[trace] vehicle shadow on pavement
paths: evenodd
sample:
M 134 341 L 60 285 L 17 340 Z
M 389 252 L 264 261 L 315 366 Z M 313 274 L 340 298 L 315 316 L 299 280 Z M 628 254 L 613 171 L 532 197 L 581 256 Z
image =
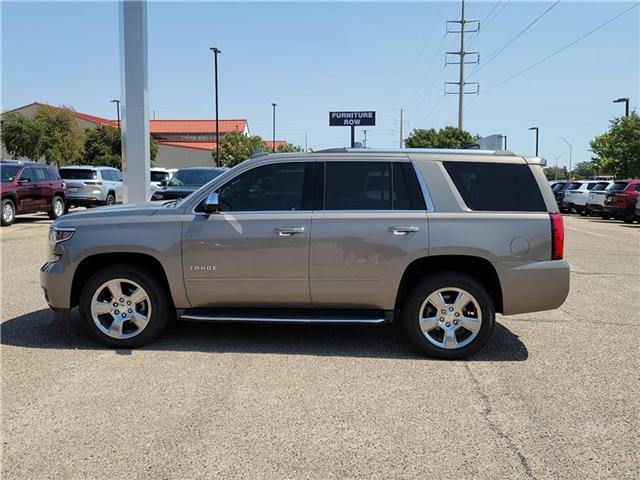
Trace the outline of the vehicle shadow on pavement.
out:
M 298 355 L 408 359 L 421 359 L 426 357 L 406 342 L 397 325 L 360 326 L 354 325 L 304 325 L 197 323 L 174 321 L 160 338 L 140 350 L 185 351 L 216 353 L 293 354 Z M 4 345 L 29 348 L 103 350 L 85 334 L 75 309 L 67 322 L 58 320 L 50 310 L 43 309 L 4 321 L 0 327 L 0 342 Z M 528 357 L 528 350 L 519 337 L 497 322 L 495 329 L 489 342 L 482 351 L 468 359 L 472 361 L 525 361 Z M 113 350 L 118 354 L 125 355 L 132 354 L 130 350 Z

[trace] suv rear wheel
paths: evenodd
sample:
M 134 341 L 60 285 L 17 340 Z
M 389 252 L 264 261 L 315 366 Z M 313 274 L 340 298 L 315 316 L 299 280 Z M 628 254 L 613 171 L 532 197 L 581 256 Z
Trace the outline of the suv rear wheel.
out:
M 51 205 L 48 215 L 50 219 L 54 220 L 66 213 L 65 203 L 63 199 L 58 196 L 54 196 Z
M 116 198 L 115 200 L 115 196 L 113 193 L 109 192 L 106 198 L 106 205 L 111 205 L 115 204 Z
M 10 199 L 6 199 L 1 201 L 1 226 L 9 226 L 13 224 L 15 219 L 15 205 Z
M 127 265 L 116 265 L 103 268 L 90 277 L 81 293 L 79 305 L 82 322 L 91 336 L 105 345 L 114 348 L 134 348 L 144 345 L 159 335 L 165 326 L 173 309 L 168 299 L 168 294 L 154 275 L 146 269 Z
M 445 359 L 461 359 L 478 352 L 488 340 L 494 327 L 495 315 L 493 303 L 489 294 L 481 284 L 471 277 L 453 272 L 444 272 L 425 280 L 412 290 L 403 307 L 403 325 L 409 337 L 417 347 L 430 356 Z

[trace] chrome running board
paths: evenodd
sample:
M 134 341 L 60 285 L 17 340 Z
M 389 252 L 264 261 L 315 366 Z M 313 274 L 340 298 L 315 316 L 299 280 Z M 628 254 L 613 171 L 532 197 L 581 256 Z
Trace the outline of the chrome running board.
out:
M 264 323 L 333 324 L 378 324 L 387 323 L 392 320 L 392 312 L 378 311 L 364 311 L 324 312 L 320 311 L 314 312 L 289 312 L 281 310 L 268 311 L 240 312 L 220 311 L 200 309 L 194 310 L 178 310 L 178 316 L 181 320 L 205 322 L 249 322 Z

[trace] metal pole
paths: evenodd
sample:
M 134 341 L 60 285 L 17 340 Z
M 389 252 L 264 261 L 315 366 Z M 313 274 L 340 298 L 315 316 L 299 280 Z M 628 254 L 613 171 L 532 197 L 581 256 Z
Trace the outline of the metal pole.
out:
M 504 137 L 504 149 L 507 150 L 508 150 L 507 145 L 507 137 L 506 135 L 502 136 Z
M 572 162 L 572 146 L 571 144 L 566 138 L 562 137 L 557 137 L 562 140 L 568 145 L 569 149 L 569 164 L 568 179 L 571 180 Z
M 539 127 L 531 127 L 527 130 L 535 130 L 536 134 L 535 147 L 535 154 L 537 158 L 539 151 Z
M 215 107 L 215 126 L 216 154 L 216 166 L 220 166 L 219 147 L 219 112 L 218 89 L 218 66 L 217 55 L 222 52 L 216 47 L 210 47 L 210 49 L 214 54 L 214 73 Z
M 460 44 L 460 61 L 459 84 L 458 120 L 458 129 L 463 131 L 464 99 L 464 61 L 465 53 L 464 48 L 465 26 L 465 20 L 464 13 L 465 5 L 464 0 L 461 0 L 461 18 L 460 25 L 461 23 Z
M 272 152 L 276 152 L 276 108 L 277 104 L 276 103 L 272 103 L 273 111 L 273 123 L 272 138 L 273 142 L 272 147 Z
M 354 148 L 355 146 L 355 128 L 352 124 L 351 129 L 351 148 Z
M 368 130 L 364 129 L 366 130 L 363 130 L 363 148 L 366 148 L 367 140 L 367 134 Z
M 116 99 L 112 100 L 111 99 L 111 103 L 116 103 L 117 115 L 117 126 L 119 131 L 121 131 L 121 127 L 120 110 L 120 100 Z
M 308 147 L 307 134 L 307 130 L 305 130 L 305 152 L 308 152 Z
M 150 199 L 149 184 L 150 154 L 148 94 L 147 4 L 146 0 L 127 0 L 120 3 L 121 51 L 122 68 L 121 68 L 124 90 L 121 96 L 124 100 L 122 140 L 122 162 L 124 177 L 123 202 L 144 202 Z
M 399 144 L 400 148 L 403 148 L 403 110 L 401 107 L 400 112 L 400 135 Z M 365 138 L 366 140 L 366 136 L 365 134 Z
M 627 97 L 622 97 L 612 101 L 614 102 L 612 103 L 620 103 L 624 102 L 625 104 L 625 117 L 628 117 L 629 115 L 629 100 L 631 100 Z

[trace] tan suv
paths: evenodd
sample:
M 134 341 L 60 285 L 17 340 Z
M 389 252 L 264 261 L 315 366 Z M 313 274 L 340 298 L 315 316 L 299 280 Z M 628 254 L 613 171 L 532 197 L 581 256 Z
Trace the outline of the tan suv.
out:
M 49 306 L 63 314 L 77 305 L 89 334 L 109 347 L 128 348 L 143 345 L 157 336 L 170 318 L 209 322 L 376 323 L 401 321 L 409 338 L 428 355 L 450 359 L 472 355 L 484 345 L 493 330 L 496 312 L 508 315 L 558 308 L 569 292 L 569 266 L 563 258 L 563 224 L 553 195 L 542 171 L 543 161 L 503 152 L 468 150 L 369 150 L 337 149 L 314 153 L 278 154 L 257 156 L 228 171 L 184 199 L 167 203 L 110 207 L 65 216 L 51 225 L 50 260 L 41 268 L 41 282 Z

